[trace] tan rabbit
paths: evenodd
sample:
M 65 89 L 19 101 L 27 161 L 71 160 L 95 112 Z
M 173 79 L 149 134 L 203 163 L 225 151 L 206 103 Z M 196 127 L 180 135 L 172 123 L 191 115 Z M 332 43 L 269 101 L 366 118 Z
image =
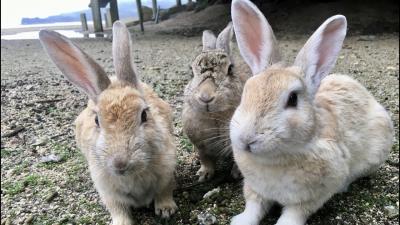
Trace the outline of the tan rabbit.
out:
M 326 20 L 309 39 L 299 53 L 293 66 L 288 67 L 278 64 L 279 54 L 272 29 L 263 15 L 254 4 L 247 0 L 234 0 L 232 4 L 232 15 L 234 28 L 241 54 L 252 69 L 253 76 L 245 84 L 241 101 L 232 118 L 230 134 L 235 160 L 244 178 L 244 194 L 246 202 L 245 210 L 231 220 L 231 225 L 257 225 L 273 202 L 277 202 L 283 206 L 282 214 L 276 224 L 281 225 L 304 225 L 308 217 L 317 210 L 336 193 L 345 190 L 349 184 L 358 178 L 374 172 L 388 157 L 393 142 L 393 126 L 388 113 L 360 83 L 345 75 L 333 75 L 327 76 L 334 65 L 346 34 L 346 18 L 339 14 Z
M 133 224 L 129 210 L 130 206 L 136 207 L 147 206 L 154 200 L 156 214 L 167 218 L 176 211 L 177 207 L 173 199 L 174 177 L 174 172 L 176 164 L 176 150 L 172 135 L 172 114 L 170 106 L 158 97 L 149 86 L 139 81 L 131 61 L 131 44 L 129 32 L 123 23 L 116 21 L 113 26 L 113 57 L 116 74 L 116 79 L 109 79 L 102 68 L 76 45 L 65 37 L 53 31 L 44 30 L 40 32 L 40 39 L 44 48 L 50 57 L 67 78 L 86 93 L 89 97 L 87 108 L 76 118 L 76 142 L 88 161 L 90 173 L 96 188 L 102 200 L 111 214 L 113 225 Z
M 201 164 L 201 168 L 197 173 L 200 182 L 210 179 L 214 175 L 216 158 L 226 156 L 231 156 L 231 152 L 229 138 L 229 121 L 235 109 L 239 103 L 242 91 L 247 74 L 238 71 L 243 68 L 239 66 L 235 67 L 230 49 L 230 41 L 233 35 L 232 24 L 230 23 L 216 38 L 212 32 L 207 30 L 203 32 L 203 50 L 201 54 L 196 57 L 192 64 L 193 78 L 186 86 L 183 113 L 183 129 L 193 144 L 194 148 L 198 151 Z M 233 166 L 233 176 L 239 176 L 237 166 Z

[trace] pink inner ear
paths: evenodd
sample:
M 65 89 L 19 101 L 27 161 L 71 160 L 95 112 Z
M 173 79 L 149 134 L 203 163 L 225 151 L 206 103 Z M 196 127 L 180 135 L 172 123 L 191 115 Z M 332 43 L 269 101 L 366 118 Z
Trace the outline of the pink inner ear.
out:
M 255 64 L 260 65 L 261 61 L 261 56 L 260 52 L 262 48 L 263 37 L 262 32 L 262 28 L 260 19 L 258 14 L 251 9 L 247 7 L 242 4 L 237 4 L 237 10 L 239 11 L 241 23 L 240 30 L 241 36 L 244 40 L 243 41 L 248 47 L 249 52 L 253 55 L 255 60 L 256 60 Z
M 318 49 L 320 56 L 317 65 L 318 70 L 323 66 L 330 63 L 329 60 L 337 59 L 336 58 L 336 56 L 340 50 L 340 47 L 337 47 L 336 42 L 341 40 L 338 40 L 338 35 L 334 34 L 339 31 L 340 32 L 342 25 L 343 27 L 343 22 L 340 20 L 334 20 L 329 24 L 323 32 L 322 36 L 322 41 Z M 337 48 L 339 49 L 334 49 Z
M 52 42 L 56 50 L 65 54 L 58 59 L 60 61 L 64 61 L 65 63 L 59 65 L 61 70 L 68 72 L 64 74 L 72 74 L 67 77 L 68 79 L 88 92 L 92 94 L 96 94 L 96 91 L 91 82 L 87 77 L 87 71 L 83 68 L 82 63 L 86 63 L 78 59 L 76 55 L 81 53 L 75 51 L 68 43 L 62 42 Z M 85 68 L 88 69 L 90 68 Z

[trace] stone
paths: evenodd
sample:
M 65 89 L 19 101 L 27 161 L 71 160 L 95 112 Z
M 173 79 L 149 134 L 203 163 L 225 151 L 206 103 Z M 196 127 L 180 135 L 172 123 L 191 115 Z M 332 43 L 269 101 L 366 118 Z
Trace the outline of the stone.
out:
M 42 137 L 37 139 L 36 140 L 32 145 L 34 147 L 38 146 L 42 146 L 46 145 L 47 141 L 47 138 L 46 137 Z
M 205 199 L 211 197 L 211 196 L 216 194 L 220 192 L 221 188 L 220 190 L 220 187 L 216 187 L 218 188 L 215 188 L 211 190 L 204 194 L 203 199 Z
M 41 164 L 42 163 L 55 162 L 59 162 L 61 161 L 61 157 L 54 154 L 50 154 L 50 155 L 45 156 L 40 159 Z
M 212 225 L 217 223 L 217 218 L 215 216 L 208 212 L 204 212 L 206 213 L 200 213 L 197 217 L 199 225 Z
M 28 85 L 24 88 L 28 91 L 30 91 L 34 90 L 34 86 L 32 85 Z
M 385 206 L 384 209 L 385 214 L 390 218 L 393 218 L 398 216 L 399 215 L 399 211 L 395 206 L 389 205 L 390 206 Z

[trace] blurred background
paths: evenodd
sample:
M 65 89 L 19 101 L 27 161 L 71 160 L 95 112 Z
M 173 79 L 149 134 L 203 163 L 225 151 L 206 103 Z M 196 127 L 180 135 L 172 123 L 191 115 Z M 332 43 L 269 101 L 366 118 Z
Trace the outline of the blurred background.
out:
M 129 26 L 140 26 L 140 11 L 142 16 L 143 30 L 147 27 L 153 28 L 160 32 L 178 33 L 187 36 L 194 36 L 200 34 L 203 29 L 219 30 L 223 28 L 230 19 L 230 0 L 224 0 L 98 0 L 94 1 L 95 7 L 91 7 L 91 0 L 70 0 L 66 1 L 60 0 L 2 0 L 1 5 L 1 31 L 2 39 L 14 39 L 37 38 L 37 30 L 47 27 L 61 32 L 70 37 L 83 37 L 83 34 L 107 33 L 111 24 L 117 19 L 123 20 Z M 348 18 L 350 34 L 369 34 L 398 32 L 399 27 L 398 4 L 396 0 L 383 0 L 379 1 L 369 0 L 364 1 L 360 0 L 256 0 L 252 1 L 264 12 L 276 33 L 281 31 L 299 33 L 310 32 L 316 28 L 320 22 L 335 14 L 343 14 Z M 81 17 L 83 13 L 87 22 L 87 32 L 82 26 Z M 93 24 L 93 15 L 98 11 L 98 16 Z M 96 21 L 100 21 L 101 25 L 97 25 Z

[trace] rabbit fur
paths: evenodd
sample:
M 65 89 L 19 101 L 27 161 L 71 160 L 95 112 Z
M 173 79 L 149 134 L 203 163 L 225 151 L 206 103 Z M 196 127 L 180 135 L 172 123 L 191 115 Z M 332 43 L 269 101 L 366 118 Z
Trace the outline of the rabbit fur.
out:
M 192 143 L 194 150 L 198 152 L 201 166 L 197 173 L 200 183 L 213 177 L 215 169 L 215 164 L 217 159 L 223 157 L 231 156 L 229 136 L 229 122 L 233 113 L 239 102 L 244 84 L 247 79 L 247 73 L 243 72 L 247 67 L 244 65 L 238 65 L 233 62 L 233 57 L 231 51 L 230 42 L 233 34 L 232 25 L 230 22 L 225 29 L 216 37 L 211 31 L 207 30 L 203 32 L 202 43 L 203 41 L 203 51 L 196 57 L 191 66 L 193 73 L 193 77 L 186 87 L 184 94 L 184 106 L 182 116 L 184 131 Z M 241 176 L 234 164 L 231 174 L 235 177 Z
M 129 211 L 130 206 L 137 207 L 147 206 L 154 200 L 156 214 L 167 218 L 176 211 L 177 207 L 173 199 L 172 193 L 175 185 L 174 174 L 176 163 L 176 150 L 172 133 L 172 111 L 169 105 L 161 99 L 157 95 L 149 86 L 140 82 L 131 61 L 131 43 L 129 31 L 122 22 L 116 21 L 113 26 L 113 57 L 116 77 L 109 79 L 103 69 L 91 58 L 72 42 L 65 37 L 53 31 L 44 30 L 40 32 L 40 39 L 44 48 L 52 60 L 70 81 L 86 93 L 89 97 L 88 105 L 75 120 L 75 130 L 77 146 L 81 149 L 89 165 L 89 169 L 92 179 L 101 198 L 111 215 L 113 224 L 117 225 L 134 224 Z
M 393 127 L 389 114 L 361 84 L 348 76 L 336 74 L 328 75 L 335 63 L 346 34 L 347 19 L 341 15 L 332 16 L 324 22 L 308 40 L 297 56 L 293 66 L 286 67 L 280 61 L 279 49 L 271 27 L 263 15 L 254 4 L 247 0 L 234 0 L 232 4 L 232 16 L 235 33 L 241 54 L 250 67 L 253 75 L 245 84 L 241 101 L 232 118 L 230 134 L 234 158 L 244 178 L 243 190 L 246 203 L 245 210 L 231 220 L 231 225 L 258 225 L 274 201 L 284 206 L 276 225 L 304 225 L 308 217 L 317 210 L 336 193 L 346 190 L 347 186 L 356 179 L 376 171 L 387 158 L 393 142 Z

